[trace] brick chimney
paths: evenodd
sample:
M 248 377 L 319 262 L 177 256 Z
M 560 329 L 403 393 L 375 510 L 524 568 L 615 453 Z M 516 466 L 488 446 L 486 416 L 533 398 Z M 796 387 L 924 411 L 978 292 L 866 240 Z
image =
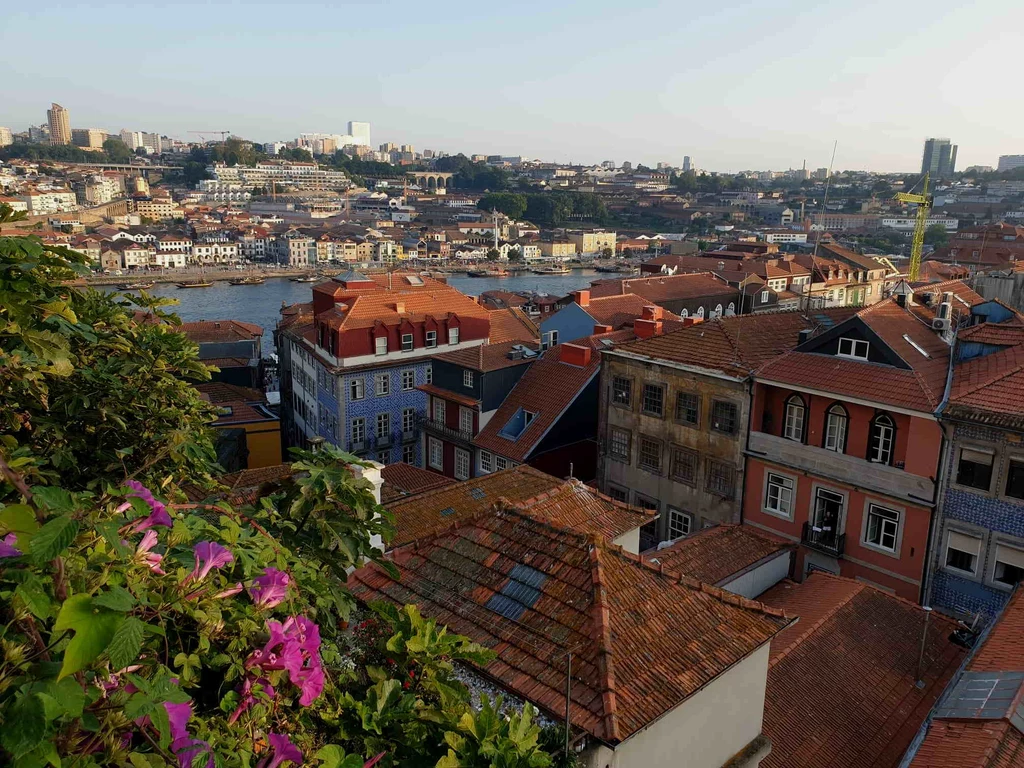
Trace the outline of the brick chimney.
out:
M 594 327 L 593 334 L 596 335 L 610 333 L 614 330 L 613 326 L 604 324 L 596 324 Z
M 634 321 L 633 330 L 638 339 L 646 339 L 663 334 L 663 321 L 660 319 L 649 319 L 645 318 Z
M 560 361 L 574 366 L 585 367 L 591 363 L 592 349 L 588 346 L 582 346 L 569 343 L 564 343 L 559 346 L 560 354 Z
M 405 313 L 405 306 L 404 302 L 395 302 L 395 309 L 396 313 L 401 314 Z
M 582 289 L 573 292 L 573 301 L 583 308 L 589 306 L 590 300 L 590 289 Z
M 691 316 L 690 317 L 682 318 L 682 323 L 684 327 L 691 326 L 703 322 L 703 318 Z
M 641 319 L 650 321 L 657 320 L 662 320 L 664 315 L 664 310 L 662 307 L 655 305 L 648 305 L 643 307 L 642 312 Z

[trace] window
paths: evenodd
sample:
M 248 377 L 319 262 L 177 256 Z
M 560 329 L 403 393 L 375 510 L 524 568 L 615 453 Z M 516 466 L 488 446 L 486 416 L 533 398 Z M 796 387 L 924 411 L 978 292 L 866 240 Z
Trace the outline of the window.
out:
M 696 317 L 703 319 L 705 315 L 705 311 L 703 306 L 699 307 L 696 313 Z
M 677 393 L 675 408 L 675 420 L 682 423 L 697 426 L 700 420 L 700 395 L 695 393 L 683 392 Z
M 425 346 L 428 348 L 435 348 L 437 345 L 437 334 L 436 330 L 428 330 L 425 334 Z
M 415 370 L 403 370 L 401 373 L 401 391 L 410 391 L 414 388 L 415 382 Z
M 791 440 L 802 442 L 804 433 L 805 411 L 805 407 L 801 397 L 794 395 L 787 400 L 785 410 L 784 437 Z
M 713 430 L 728 434 L 733 434 L 737 431 L 738 411 L 736 405 L 730 402 L 722 401 L 714 401 L 712 411 L 712 421 L 711 426 Z
M 403 352 L 412 351 L 414 347 L 413 334 L 409 333 L 401 335 L 401 348 Z
M 816 532 L 829 532 L 837 534 L 839 529 L 841 517 L 845 503 L 844 494 L 824 488 L 818 488 L 816 492 L 814 506 L 811 523 L 813 528 Z
M 824 448 L 828 450 L 841 453 L 845 451 L 848 416 L 843 406 L 836 404 L 829 408 L 826 419 L 826 430 L 824 444 Z
M 412 432 L 415 428 L 416 418 L 416 412 L 414 408 L 407 408 L 402 410 L 402 431 L 406 433 Z
M 649 498 L 637 493 L 636 496 L 636 504 L 640 509 L 648 511 L 658 512 L 660 507 L 659 501 Z
M 864 340 L 843 337 L 839 339 L 838 352 L 838 356 L 867 360 L 869 351 L 869 343 Z
M 448 345 L 455 345 L 459 343 L 459 327 L 448 328 Z
M 375 339 L 375 355 L 380 356 L 386 355 L 388 348 L 388 341 L 386 336 L 382 336 Z
M 428 440 L 428 456 L 429 466 L 434 469 L 443 471 L 443 442 L 431 436 Z
M 675 508 L 668 507 L 668 529 L 669 539 L 673 540 L 688 536 L 692 529 L 692 518 L 687 514 Z
M 390 413 L 379 413 L 377 416 L 377 424 L 376 435 L 378 439 L 386 438 L 390 436 Z
M 365 418 L 359 417 L 351 420 L 350 428 L 352 441 L 357 443 L 365 441 Z
M 381 464 L 386 465 L 390 464 L 392 461 L 392 454 L 391 450 L 385 450 L 377 453 L 376 457 L 376 461 Z
M 364 382 L 361 378 L 358 378 L 350 380 L 349 387 L 350 401 L 356 401 L 361 400 L 365 397 L 364 390 Z
M 892 419 L 884 414 L 875 417 L 872 423 L 868 460 L 877 463 L 890 464 L 892 459 L 895 427 Z
M 470 456 L 469 452 L 463 449 L 455 448 L 455 478 L 461 480 L 465 480 L 469 478 L 470 468 Z
M 662 449 L 661 442 L 652 438 L 644 436 L 640 436 L 639 441 L 639 450 L 638 467 L 647 471 L 660 474 L 662 461 Z
M 865 543 L 872 546 L 891 552 L 896 552 L 897 548 L 900 517 L 899 512 L 874 504 L 869 504 L 868 508 L 865 535 Z
M 697 481 L 699 462 L 699 455 L 694 451 L 676 446 L 672 450 L 672 454 L 670 471 L 672 479 L 692 486 L 696 485 Z
M 504 470 L 508 468 L 509 464 L 508 460 L 504 457 L 500 456 L 494 456 L 494 462 L 495 470 L 498 471 Z
M 630 446 L 631 442 L 631 433 L 625 430 L 612 428 L 609 435 L 609 454 L 612 458 L 629 463 L 631 462 Z
M 546 349 L 558 345 L 559 334 L 558 330 L 553 330 L 542 333 L 542 348 Z
M 469 388 L 473 388 L 474 379 L 474 375 L 472 370 L 463 370 L 463 386 Z
M 632 404 L 632 379 L 625 377 L 613 377 L 612 394 L 612 404 L 625 406 L 631 408 Z
M 432 365 L 427 365 L 425 369 L 425 384 L 432 384 Z
M 607 491 L 607 495 L 614 500 L 624 503 L 628 503 L 629 493 L 626 489 L 613 485 L 609 485 Z
M 484 473 L 491 473 L 493 464 L 491 452 L 486 451 L 480 451 L 479 458 L 479 463 L 480 471 Z
M 981 548 L 981 539 L 954 531 L 950 530 L 947 537 L 947 545 L 945 561 L 945 567 L 972 575 L 977 575 L 977 565 Z
M 712 315 L 712 318 L 717 318 L 722 316 L 723 312 L 723 307 L 721 304 L 717 304 L 715 309 Z
M 1019 499 L 1024 499 L 1024 457 L 1020 457 L 1012 456 L 1009 461 L 1005 491 L 1005 495 L 1011 497 Z
M 688 310 L 684 308 L 680 313 L 681 320 L 682 319 L 687 319 L 689 314 Z
M 1024 550 L 1015 548 L 1002 544 L 998 544 L 995 549 L 994 566 L 992 579 L 999 585 L 1011 588 L 1015 587 L 1024 577 Z
M 770 294 L 768 290 L 763 290 L 760 295 L 760 303 L 764 304 L 769 301 Z
M 734 470 L 730 465 L 708 458 L 707 467 L 706 490 L 712 493 L 728 498 L 732 498 L 734 491 Z
M 459 427 L 462 432 L 472 435 L 473 433 L 473 413 L 472 409 L 466 407 L 460 406 L 459 415 Z
M 793 514 L 794 482 L 791 478 L 768 471 L 766 475 L 766 483 L 763 509 L 767 512 L 787 518 L 792 520 Z
M 408 464 L 415 466 L 416 464 L 416 446 L 413 444 L 409 444 L 402 447 L 402 462 Z
M 987 491 L 990 487 L 994 458 L 994 454 L 986 450 L 962 447 L 958 461 L 956 482 L 959 485 Z
M 444 424 L 446 420 L 446 401 L 435 397 L 433 400 L 433 417 L 434 421 Z
M 644 384 L 643 388 L 642 405 L 642 413 L 660 418 L 664 415 L 664 386 L 655 384 Z
M 387 372 L 375 374 L 375 391 L 377 396 L 388 396 L 390 393 L 390 378 Z

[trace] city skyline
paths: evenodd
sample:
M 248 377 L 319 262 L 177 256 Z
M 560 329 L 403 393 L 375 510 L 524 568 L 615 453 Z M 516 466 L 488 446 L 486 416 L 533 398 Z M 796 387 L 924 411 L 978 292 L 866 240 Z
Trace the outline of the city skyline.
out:
M 297 21 L 315 15 L 316 23 L 283 24 L 272 13 L 239 14 L 228 6 L 206 6 L 199 26 L 190 12 L 169 15 L 144 6 L 122 15 L 111 5 L 105 14 L 61 3 L 11 13 L 0 38 L 8 54 L 0 68 L 8 88 L 0 122 L 18 131 L 45 121 L 45 107 L 54 100 L 70 110 L 73 126 L 154 131 L 185 139 L 193 129 L 224 130 L 260 142 L 291 139 L 303 132 L 342 132 L 349 119 L 372 123 L 375 145 L 389 140 L 449 152 L 513 155 L 590 164 L 608 160 L 680 165 L 685 154 L 698 158 L 700 168 L 725 172 L 826 166 L 837 140 L 836 168 L 912 173 L 920 167 L 922 143 L 930 136 L 951 136 L 959 145 L 958 167 L 996 164 L 998 156 L 1022 151 L 1013 128 L 1024 114 L 1024 107 L 1005 100 L 1001 84 L 990 74 L 1010 68 L 1012 23 L 991 27 L 991 15 L 939 2 L 925 18 L 916 9 L 877 4 L 850 9 L 810 9 L 788 2 L 765 9 L 726 5 L 705 11 L 598 3 L 556 8 L 531 4 L 510 28 L 498 11 L 451 3 L 423 18 L 422 7 L 399 3 L 383 28 L 375 20 L 377 9 L 358 5 L 340 9 L 289 6 Z M 76 44 L 89 37 L 138 40 L 133 63 L 99 79 L 77 59 Z M 970 52 L 952 62 L 933 54 L 945 44 Z M 984 5 L 1003 15 L 1021 14 L 1013 6 L 992 0 Z M 922 86 L 913 73 L 927 56 L 930 76 Z M 977 112 L 989 113 L 998 104 L 1003 120 L 978 121 Z M 223 65 L 230 61 L 246 63 L 225 79 Z M 505 38 L 493 30 L 516 29 Z

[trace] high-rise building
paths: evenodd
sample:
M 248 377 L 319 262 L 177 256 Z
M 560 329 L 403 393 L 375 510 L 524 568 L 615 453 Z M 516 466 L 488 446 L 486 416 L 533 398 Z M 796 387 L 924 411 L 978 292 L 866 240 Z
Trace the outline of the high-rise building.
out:
M 692 170 L 692 160 L 691 156 L 683 156 L 682 170 L 685 174 Z
M 29 138 L 30 142 L 39 144 L 44 143 L 49 143 L 49 127 L 46 123 L 37 126 L 33 125 L 29 127 Z
M 128 148 L 133 151 L 144 145 L 142 132 L 136 131 L 120 130 L 120 139 L 125 143 Z
M 353 139 L 352 143 L 361 146 L 370 146 L 370 123 L 366 122 L 350 121 L 348 124 L 348 133 Z
M 8 146 L 13 143 L 13 136 L 11 130 L 6 127 L 0 126 L 0 147 Z
M 1015 169 L 1024 167 L 1024 155 L 1002 155 L 998 160 L 997 171 L 1001 172 L 1015 170 Z
M 949 138 L 928 138 L 924 145 L 921 174 L 930 173 L 931 177 L 941 179 L 950 177 L 954 174 L 957 151 L 957 146 L 952 144 Z
M 622 164 L 622 170 L 626 172 L 630 172 L 632 170 L 632 166 L 631 162 L 625 160 Z
M 49 132 L 49 143 L 52 145 L 67 145 L 72 143 L 72 133 L 70 125 L 69 112 L 60 105 L 56 103 L 52 103 L 51 107 L 47 112 Z
M 72 129 L 72 143 L 76 146 L 89 149 L 101 149 L 105 140 L 108 136 L 107 132 L 100 129 L 88 128 L 84 129 Z

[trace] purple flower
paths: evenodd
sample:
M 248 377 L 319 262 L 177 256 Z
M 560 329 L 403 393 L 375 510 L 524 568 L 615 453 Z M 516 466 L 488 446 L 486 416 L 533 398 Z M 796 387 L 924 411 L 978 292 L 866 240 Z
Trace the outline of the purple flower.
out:
M 158 540 L 156 530 L 148 529 L 144 535 L 137 548 L 136 555 L 141 558 L 141 561 L 151 569 L 155 573 L 159 575 L 166 575 L 160 566 L 163 555 L 151 552 L 152 548 L 157 544 Z
M 321 642 L 318 624 L 302 616 L 288 617 L 283 626 L 285 635 L 296 639 L 299 643 L 302 650 L 310 654 L 318 653 Z
M 251 674 L 246 676 L 241 693 L 241 699 L 239 705 L 229 718 L 228 725 L 232 724 L 248 709 L 256 702 L 256 693 L 254 693 L 254 686 L 259 686 L 263 694 L 270 699 L 274 698 L 276 693 L 273 687 L 267 679 L 262 677 L 256 678 Z
M 126 480 L 125 486 L 133 490 L 127 496 L 141 498 L 151 509 L 151 513 L 147 517 L 136 519 L 129 527 L 129 532 L 143 531 L 158 525 L 168 527 L 172 527 L 172 522 L 164 504 L 154 498 L 153 494 L 146 487 L 134 480 Z
M 192 768 L 196 758 L 206 753 L 205 768 L 213 768 L 214 760 L 211 749 L 208 743 L 200 739 L 192 738 L 187 729 L 187 725 L 192 715 L 192 702 L 179 703 L 165 702 L 163 705 L 167 713 L 170 726 L 171 746 L 171 751 L 178 759 L 179 768 Z
M 272 620 L 267 622 L 267 630 L 270 636 L 263 648 L 253 651 L 245 662 L 246 669 L 257 667 L 264 671 L 287 670 L 290 682 L 301 690 L 300 705 L 309 706 L 320 696 L 324 687 L 324 678 L 319 651 L 320 641 L 319 627 L 316 623 L 302 616 L 290 617 L 282 624 Z
M 0 558 L 18 557 L 24 554 L 16 548 L 17 538 L 15 533 L 10 533 L 2 539 L 0 539 Z
M 222 599 L 239 593 L 244 589 L 240 581 L 233 586 L 225 589 L 213 595 L 213 599 Z
M 178 703 L 164 702 L 163 705 L 167 713 L 170 725 L 171 738 L 172 742 L 184 738 L 188 738 L 187 724 L 191 717 L 192 713 L 192 707 L 191 702 Z
M 311 705 L 322 693 L 325 682 L 323 670 L 319 663 L 319 658 L 315 657 L 318 661 L 313 667 L 303 669 L 297 674 L 288 673 L 292 682 L 300 687 L 301 695 L 299 701 L 300 705 L 306 707 Z
M 272 754 L 258 763 L 257 768 L 278 768 L 282 763 L 290 761 L 298 765 L 302 764 L 303 757 L 301 751 L 283 734 L 275 734 L 271 733 L 268 737 L 272 748 Z
M 193 571 L 186 579 L 186 583 L 193 581 L 201 581 L 215 568 L 219 569 L 233 561 L 233 555 L 228 549 L 214 542 L 202 541 L 196 544 L 194 548 L 195 564 Z
M 268 567 L 261 576 L 255 578 L 249 589 L 249 593 L 254 603 L 260 608 L 273 608 L 285 600 L 290 582 L 289 574 L 272 567 Z

